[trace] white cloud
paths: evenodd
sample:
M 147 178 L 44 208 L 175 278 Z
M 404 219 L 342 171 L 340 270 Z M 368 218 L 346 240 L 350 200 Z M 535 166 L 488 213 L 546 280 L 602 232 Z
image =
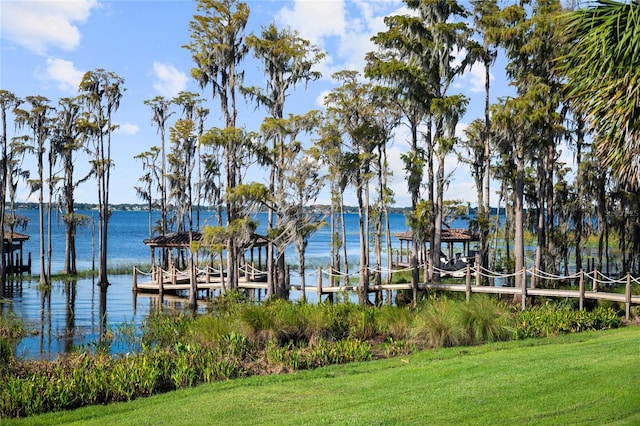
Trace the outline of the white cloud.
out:
M 1 25 L 2 37 L 21 45 L 38 54 L 42 55 L 46 54 L 48 48 L 54 47 L 66 50 L 74 50 L 79 44 L 81 37 L 77 24 L 85 22 L 90 15 L 92 9 L 98 6 L 97 0 L 70 0 L 66 1 L 2 1 Z
M 485 66 L 479 62 L 472 65 L 460 78 L 456 83 L 454 87 L 458 89 L 462 89 L 466 92 L 473 93 L 485 93 Z M 493 74 L 490 74 L 490 82 L 494 80 Z
M 321 44 L 322 39 L 330 36 L 343 35 L 345 31 L 346 24 L 345 19 L 345 5 L 344 0 L 328 1 L 318 1 L 296 0 L 292 8 L 283 8 L 278 15 L 278 18 L 286 25 L 297 30 L 303 38 L 310 40 L 313 44 Z
M 133 124 L 127 123 L 121 123 L 123 124 L 118 124 L 118 128 L 116 131 L 123 134 L 128 135 L 133 135 L 137 134 L 139 130 L 139 126 Z
M 77 70 L 72 62 L 56 58 L 48 58 L 46 64 L 46 66 L 43 77 L 49 80 L 56 82 L 59 88 L 64 91 L 71 90 L 77 90 L 84 74 L 84 72 Z
M 321 108 L 325 108 L 325 104 L 324 106 L 326 96 L 331 92 L 328 90 L 323 90 L 316 98 L 316 104 Z
M 370 37 L 385 29 L 384 16 L 401 12 L 401 2 L 392 0 L 386 1 L 348 2 L 341 0 L 322 1 L 314 0 L 296 0 L 291 8 L 283 8 L 277 16 L 282 23 L 298 31 L 301 37 L 307 39 L 329 53 L 318 67 L 324 78 L 330 78 L 333 73 L 346 69 L 363 71 L 366 53 L 376 49 Z
M 185 90 L 188 79 L 187 75 L 177 69 L 173 65 L 158 63 L 160 62 L 153 62 L 154 76 L 153 88 L 161 95 L 170 98 Z

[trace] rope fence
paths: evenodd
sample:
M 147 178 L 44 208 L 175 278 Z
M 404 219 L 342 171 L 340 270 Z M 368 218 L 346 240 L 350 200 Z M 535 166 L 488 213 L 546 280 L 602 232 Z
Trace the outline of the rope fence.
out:
M 640 286 L 640 278 L 629 275 L 622 277 L 609 277 L 596 270 L 588 272 L 581 271 L 567 275 L 556 274 L 533 268 L 507 273 L 487 269 L 479 265 L 467 264 L 466 268 L 457 270 L 465 284 L 433 282 L 423 281 L 416 286 L 421 290 L 436 290 L 465 292 L 468 299 L 472 293 L 509 294 L 521 299 L 522 309 L 526 309 L 526 298 L 535 296 L 565 298 L 577 298 L 581 310 L 586 299 L 603 300 L 624 304 L 627 320 L 630 316 L 631 305 L 640 305 L 640 296 L 633 295 L 633 286 Z M 359 282 L 360 270 L 347 273 L 331 268 L 318 268 L 305 271 L 305 278 L 315 278 L 316 285 L 305 285 L 304 291 L 316 292 L 320 301 L 322 295 L 339 292 L 363 292 Z M 137 290 L 142 286 L 138 282 L 139 275 L 155 283 L 160 293 L 178 283 L 190 280 L 192 276 L 188 270 L 179 271 L 174 268 L 166 270 L 155 266 L 151 271 L 143 271 L 134 266 L 133 271 L 133 289 Z M 249 282 L 266 277 L 267 271 L 256 268 L 251 264 L 244 264 L 240 270 L 247 282 L 240 283 L 238 287 L 256 290 L 263 288 Z M 223 280 L 224 272 L 211 266 L 200 268 L 194 268 L 194 274 L 199 284 L 204 279 L 206 284 L 213 286 Z M 385 291 L 389 300 L 392 291 L 410 290 L 414 287 L 409 283 L 391 283 L 387 281 L 384 285 L 368 283 L 369 292 Z M 392 275 L 412 271 L 411 267 L 392 269 L 380 266 L 368 267 L 368 273 Z M 568 289 L 548 288 L 551 282 L 573 283 Z M 443 275 L 452 273 L 452 269 L 434 268 L 429 272 Z M 510 283 L 519 277 L 523 278 L 525 285 L 517 288 Z M 605 291 L 620 286 L 625 286 L 624 293 Z M 420 270 L 428 271 L 428 264 L 423 262 L 416 267 Z M 301 290 L 300 285 L 289 285 L 290 289 Z M 537 285 L 542 282 L 548 284 L 543 289 Z M 497 280 L 508 285 L 494 285 Z M 300 277 L 299 270 L 292 273 Z M 470 284 L 475 277 L 475 285 Z M 585 290 L 589 283 L 590 291 Z

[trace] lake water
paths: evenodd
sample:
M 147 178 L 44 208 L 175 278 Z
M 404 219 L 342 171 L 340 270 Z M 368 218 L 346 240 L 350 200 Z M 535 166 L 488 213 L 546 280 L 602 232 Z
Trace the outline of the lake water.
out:
M 132 291 L 132 274 L 110 276 L 106 294 L 102 294 L 94 279 L 80 279 L 73 283 L 54 282 L 49 291 L 41 291 L 37 282 L 25 276 L 13 278 L 6 286 L 0 298 L 0 314 L 14 314 L 21 319 L 34 334 L 22 339 L 16 347 L 16 355 L 22 358 L 51 358 L 68 351 L 75 346 L 90 346 L 96 344 L 103 333 L 116 330 L 123 324 L 138 324 L 153 310 L 157 309 L 158 299 L 152 295 L 135 295 Z M 118 266 L 150 263 L 150 250 L 142 241 L 149 236 L 149 213 L 142 211 L 114 211 L 109 223 L 108 254 L 108 266 Z M 315 271 L 318 267 L 327 268 L 330 261 L 330 233 L 328 227 L 324 227 L 310 239 L 306 257 L 308 281 L 315 283 Z M 97 232 L 91 226 L 77 230 L 77 270 L 91 270 L 94 256 L 97 259 L 97 250 L 92 250 L 93 243 L 97 246 Z M 31 253 L 33 274 L 39 274 L 39 238 L 37 210 L 24 210 L 19 212 L 30 219 L 28 227 L 20 231 L 31 236 L 24 246 L 24 254 Z M 64 264 L 64 226 L 60 214 L 54 212 L 52 231 L 52 273 L 62 272 Z M 356 214 L 348 214 L 345 219 L 347 232 L 347 246 L 350 263 L 358 262 L 359 251 Z M 392 214 L 390 218 L 391 233 L 407 230 L 405 218 L 403 214 Z M 110 348 L 113 353 L 122 353 L 131 350 L 124 342 L 115 340 Z M 184 308 L 183 300 L 166 299 L 164 307 L 171 306 L 179 310 Z M 292 247 L 285 252 L 287 264 L 298 264 L 295 252 Z M 201 213 L 201 224 L 215 223 L 211 213 Z M 259 233 L 265 230 L 266 214 L 258 214 Z M 97 211 L 86 211 L 82 213 L 97 220 Z M 467 221 L 456 221 L 452 227 L 467 227 Z M 312 298 L 316 295 L 309 291 L 308 296 Z M 393 248 L 399 248 L 395 239 Z M 297 297 L 296 293 L 292 292 L 291 298 Z M 291 279 L 295 284 L 295 274 Z

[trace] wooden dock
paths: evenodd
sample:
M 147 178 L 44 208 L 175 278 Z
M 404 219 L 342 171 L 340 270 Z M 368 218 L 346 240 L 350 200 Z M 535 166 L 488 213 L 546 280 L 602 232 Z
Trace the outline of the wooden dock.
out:
M 224 273 L 217 269 L 209 267 L 194 269 L 193 275 L 187 271 L 182 271 L 174 269 L 170 270 L 166 270 L 156 267 L 149 273 L 143 272 L 134 267 L 133 274 L 133 290 L 139 292 L 164 293 L 172 293 L 187 292 L 191 291 L 192 275 L 195 277 L 197 291 L 221 291 L 226 285 L 227 281 Z M 238 280 L 238 287 L 241 289 L 267 289 L 266 277 L 264 273 L 248 266 L 243 269 Z M 138 279 L 142 276 L 147 276 L 149 280 L 141 281 Z
M 640 295 L 634 295 L 634 285 L 637 293 L 640 286 L 640 280 L 629 275 L 619 279 L 609 278 L 595 271 L 588 273 L 582 271 L 570 276 L 554 276 L 526 269 L 519 273 L 507 275 L 489 272 L 469 265 L 461 284 L 441 283 L 419 283 L 416 289 L 431 291 L 448 291 L 465 293 L 468 300 L 473 293 L 511 295 L 520 298 L 522 309 L 526 309 L 527 299 L 533 297 L 564 298 L 578 299 L 581 310 L 586 300 L 598 300 L 615 302 L 625 306 L 626 319 L 631 317 L 631 305 L 640 305 Z M 156 268 L 150 273 L 143 273 L 134 267 L 133 276 L 133 291 L 162 294 L 176 294 L 191 291 L 191 279 L 188 271 L 167 271 Z M 357 285 L 331 285 L 334 277 L 347 282 L 349 277 L 333 275 L 318 268 L 316 285 L 306 285 L 303 290 L 300 285 L 288 285 L 289 290 L 293 290 L 316 293 L 319 301 L 324 295 L 340 293 L 358 293 L 362 289 Z M 202 270 L 196 269 L 193 274 L 196 278 L 196 290 L 209 292 L 222 291 L 226 283 L 221 272 L 210 267 Z M 267 290 L 266 274 L 249 266 L 245 266 L 242 270 L 238 282 L 238 289 L 257 291 Z M 523 287 L 480 285 L 482 278 L 494 279 L 499 278 L 514 277 L 520 273 L 530 277 L 530 285 Z M 382 292 L 386 293 L 386 300 L 390 305 L 392 292 L 414 289 L 411 283 L 368 285 L 369 293 Z M 540 280 L 553 281 L 573 281 L 577 283 L 576 289 L 552 289 L 535 287 L 535 283 Z M 624 286 L 624 293 L 603 291 L 613 286 Z M 149 281 L 139 282 L 138 277 L 142 275 L 149 276 Z M 329 280 L 323 280 L 323 275 L 327 276 Z M 587 283 L 591 284 L 587 290 Z

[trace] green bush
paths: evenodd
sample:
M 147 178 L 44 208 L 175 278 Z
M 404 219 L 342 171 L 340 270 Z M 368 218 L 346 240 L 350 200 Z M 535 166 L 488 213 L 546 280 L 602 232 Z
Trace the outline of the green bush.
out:
M 546 304 L 529 308 L 516 314 L 516 321 L 514 333 L 514 337 L 519 339 L 535 337 L 549 337 L 564 333 L 572 333 L 593 330 L 599 330 L 619 327 L 622 323 L 620 318 L 616 312 L 610 308 L 599 306 L 592 310 L 576 310 L 567 305 L 547 303 Z
M 468 303 L 461 303 L 458 309 L 459 319 L 465 331 L 464 342 L 468 344 L 480 344 L 490 342 L 508 340 L 513 334 L 512 327 L 510 327 L 511 320 L 507 306 L 498 302 L 490 296 L 481 294 L 473 296 Z
M 425 303 L 417 313 L 416 318 L 416 324 L 414 330 L 414 336 L 418 341 L 423 342 L 431 348 L 456 346 L 464 341 L 465 330 L 458 317 L 457 303 L 445 297 L 438 299 L 432 299 Z

